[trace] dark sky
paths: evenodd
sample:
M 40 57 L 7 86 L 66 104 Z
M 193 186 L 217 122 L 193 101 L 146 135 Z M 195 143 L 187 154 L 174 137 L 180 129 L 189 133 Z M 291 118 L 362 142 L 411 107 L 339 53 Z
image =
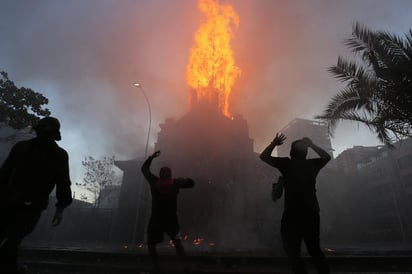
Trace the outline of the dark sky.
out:
M 50 100 L 49 106 L 53 115 L 61 119 L 63 139 L 60 144 L 70 153 L 73 181 L 80 181 L 82 177 L 81 161 L 87 154 L 96 157 L 115 155 L 120 161 L 144 154 L 148 122 L 148 110 L 141 91 L 131 85 L 135 82 L 141 83 L 150 101 L 152 110 L 152 132 L 150 145 L 156 140 L 160 124 L 167 117 L 178 118 L 188 110 L 188 90 L 185 80 L 186 66 L 195 31 L 203 19 L 195 0 L 73 0 L 69 1 L 51 0 L 26 1 L 2 0 L 0 6 L 0 70 L 5 70 L 18 86 L 29 87 L 46 95 Z M 326 69 L 335 64 L 339 55 L 350 56 L 342 41 L 350 36 L 352 25 L 356 20 L 374 30 L 385 30 L 402 34 L 412 27 L 412 0 L 290 0 L 234 0 L 220 2 L 232 4 L 240 19 L 240 26 L 232 43 L 237 65 L 243 71 L 233 90 L 232 113 L 242 113 L 248 122 L 251 136 L 255 141 L 255 148 L 258 152 L 271 140 L 275 132 L 295 117 L 308 118 L 320 113 L 330 98 L 338 91 L 339 86 Z M 333 143 L 337 153 L 354 145 L 375 145 L 378 141 L 360 126 L 344 124 L 338 127 Z

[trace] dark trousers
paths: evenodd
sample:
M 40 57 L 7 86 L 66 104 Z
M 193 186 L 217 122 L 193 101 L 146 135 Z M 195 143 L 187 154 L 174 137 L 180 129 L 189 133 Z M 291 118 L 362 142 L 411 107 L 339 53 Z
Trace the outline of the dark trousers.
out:
M 294 213 L 284 212 L 282 217 L 281 228 L 282 240 L 285 251 L 288 257 L 293 270 L 295 274 L 307 274 L 301 254 L 301 249 L 302 241 L 304 241 L 308 252 L 319 274 L 329 274 L 329 268 L 325 257 L 320 247 L 320 218 L 318 213 Z
M 18 252 L 22 239 L 33 231 L 40 217 L 42 209 L 34 208 L 25 205 L 17 207 L 11 207 L 0 206 L 0 273 L 9 274 L 13 274 L 17 272 Z

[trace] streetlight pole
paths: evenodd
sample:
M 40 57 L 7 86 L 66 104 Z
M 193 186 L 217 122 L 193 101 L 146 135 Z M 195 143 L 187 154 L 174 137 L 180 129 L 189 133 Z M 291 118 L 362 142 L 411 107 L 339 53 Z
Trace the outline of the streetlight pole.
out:
M 148 119 L 148 130 L 146 142 L 145 153 L 145 159 L 143 160 L 146 160 L 148 155 L 148 149 L 150 136 L 151 128 L 151 119 L 152 121 L 151 108 L 150 103 L 146 94 L 141 84 L 137 83 L 132 84 L 141 90 L 147 104 L 149 116 Z M 140 207 L 139 204 L 139 200 L 141 203 L 142 199 L 141 198 L 147 196 L 143 196 L 142 193 L 144 191 L 142 183 L 142 174 L 140 173 L 138 185 L 140 186 L 140 194 L 138 198 L 138 200 L 136 204 L 136 211 L 134 223 L 133 228 L 132 244 L 137 244 L 135 243 L 136 239 L 136 235 L 137 225 L 139 217 L 139 211 Z
M 137 83 L 134 83 L 133 85 L 141 90 L 147 104 L 148 108 L 149 115 L 148 126 L 148 131 L 146 143 L 145 152 L 145 158 L 147 158 L 148 152 L 148 148 L 150 136 L 151 126 L 151 119 L 152 121 L 151 114 L 151 108 L 150 103 L 146 94 L 141 84 Z

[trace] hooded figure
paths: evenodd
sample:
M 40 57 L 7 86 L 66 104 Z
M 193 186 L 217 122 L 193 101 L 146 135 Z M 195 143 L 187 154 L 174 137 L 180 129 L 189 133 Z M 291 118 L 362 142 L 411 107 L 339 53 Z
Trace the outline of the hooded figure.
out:
M 44 117 L 33 128 L 36 133 L 36 138 L 19 142 L 13 146 L 7 158 L 0 169 L 0 273 L 20 273 L 17 264 L 17 254 L 19 246 L 24 237 L 31 233 L 38 222 L 42 211 L 47 208 L 49 195 L 56 186 L 56 210 L 52 222 L 53 226 L 60 224 L 63 216 L 63 210 L 72 203 L 69 172 L 68 155 L 66 151 L 57 145 L 55 141 L 61 140 L 59 119 L 51 117 Z

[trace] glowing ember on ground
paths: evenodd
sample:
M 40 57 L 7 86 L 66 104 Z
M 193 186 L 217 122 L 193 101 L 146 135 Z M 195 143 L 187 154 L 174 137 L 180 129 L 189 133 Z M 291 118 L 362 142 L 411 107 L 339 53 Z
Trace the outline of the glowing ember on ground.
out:
M 205 240 L 202 238 L 198 238 L 194 239 L 192 243 L 194 244 L 192 245 L 199 245 Z
M 200 10 L 206 17 L 206 21 L 200 26 L 195 35 L 195 44 L 191 50 L 186 76 L 188 84 L 194 91 L 190 99 L 191 105 L 198 101 L 208 101 L 212 103 L 216 102 L 219 109 L 224 115 L 230 117 L 229 104 L 229 99 L 235 79 L 240 75 L 240 69 L 235 65 L 233 52 L 230 46 L 230 41 L 234 36 L 232 28 L 237 28 L 239 24 L 239 17 L 229 4 L 220 4 L 218 0 L 198 0 L 198 6 Z

